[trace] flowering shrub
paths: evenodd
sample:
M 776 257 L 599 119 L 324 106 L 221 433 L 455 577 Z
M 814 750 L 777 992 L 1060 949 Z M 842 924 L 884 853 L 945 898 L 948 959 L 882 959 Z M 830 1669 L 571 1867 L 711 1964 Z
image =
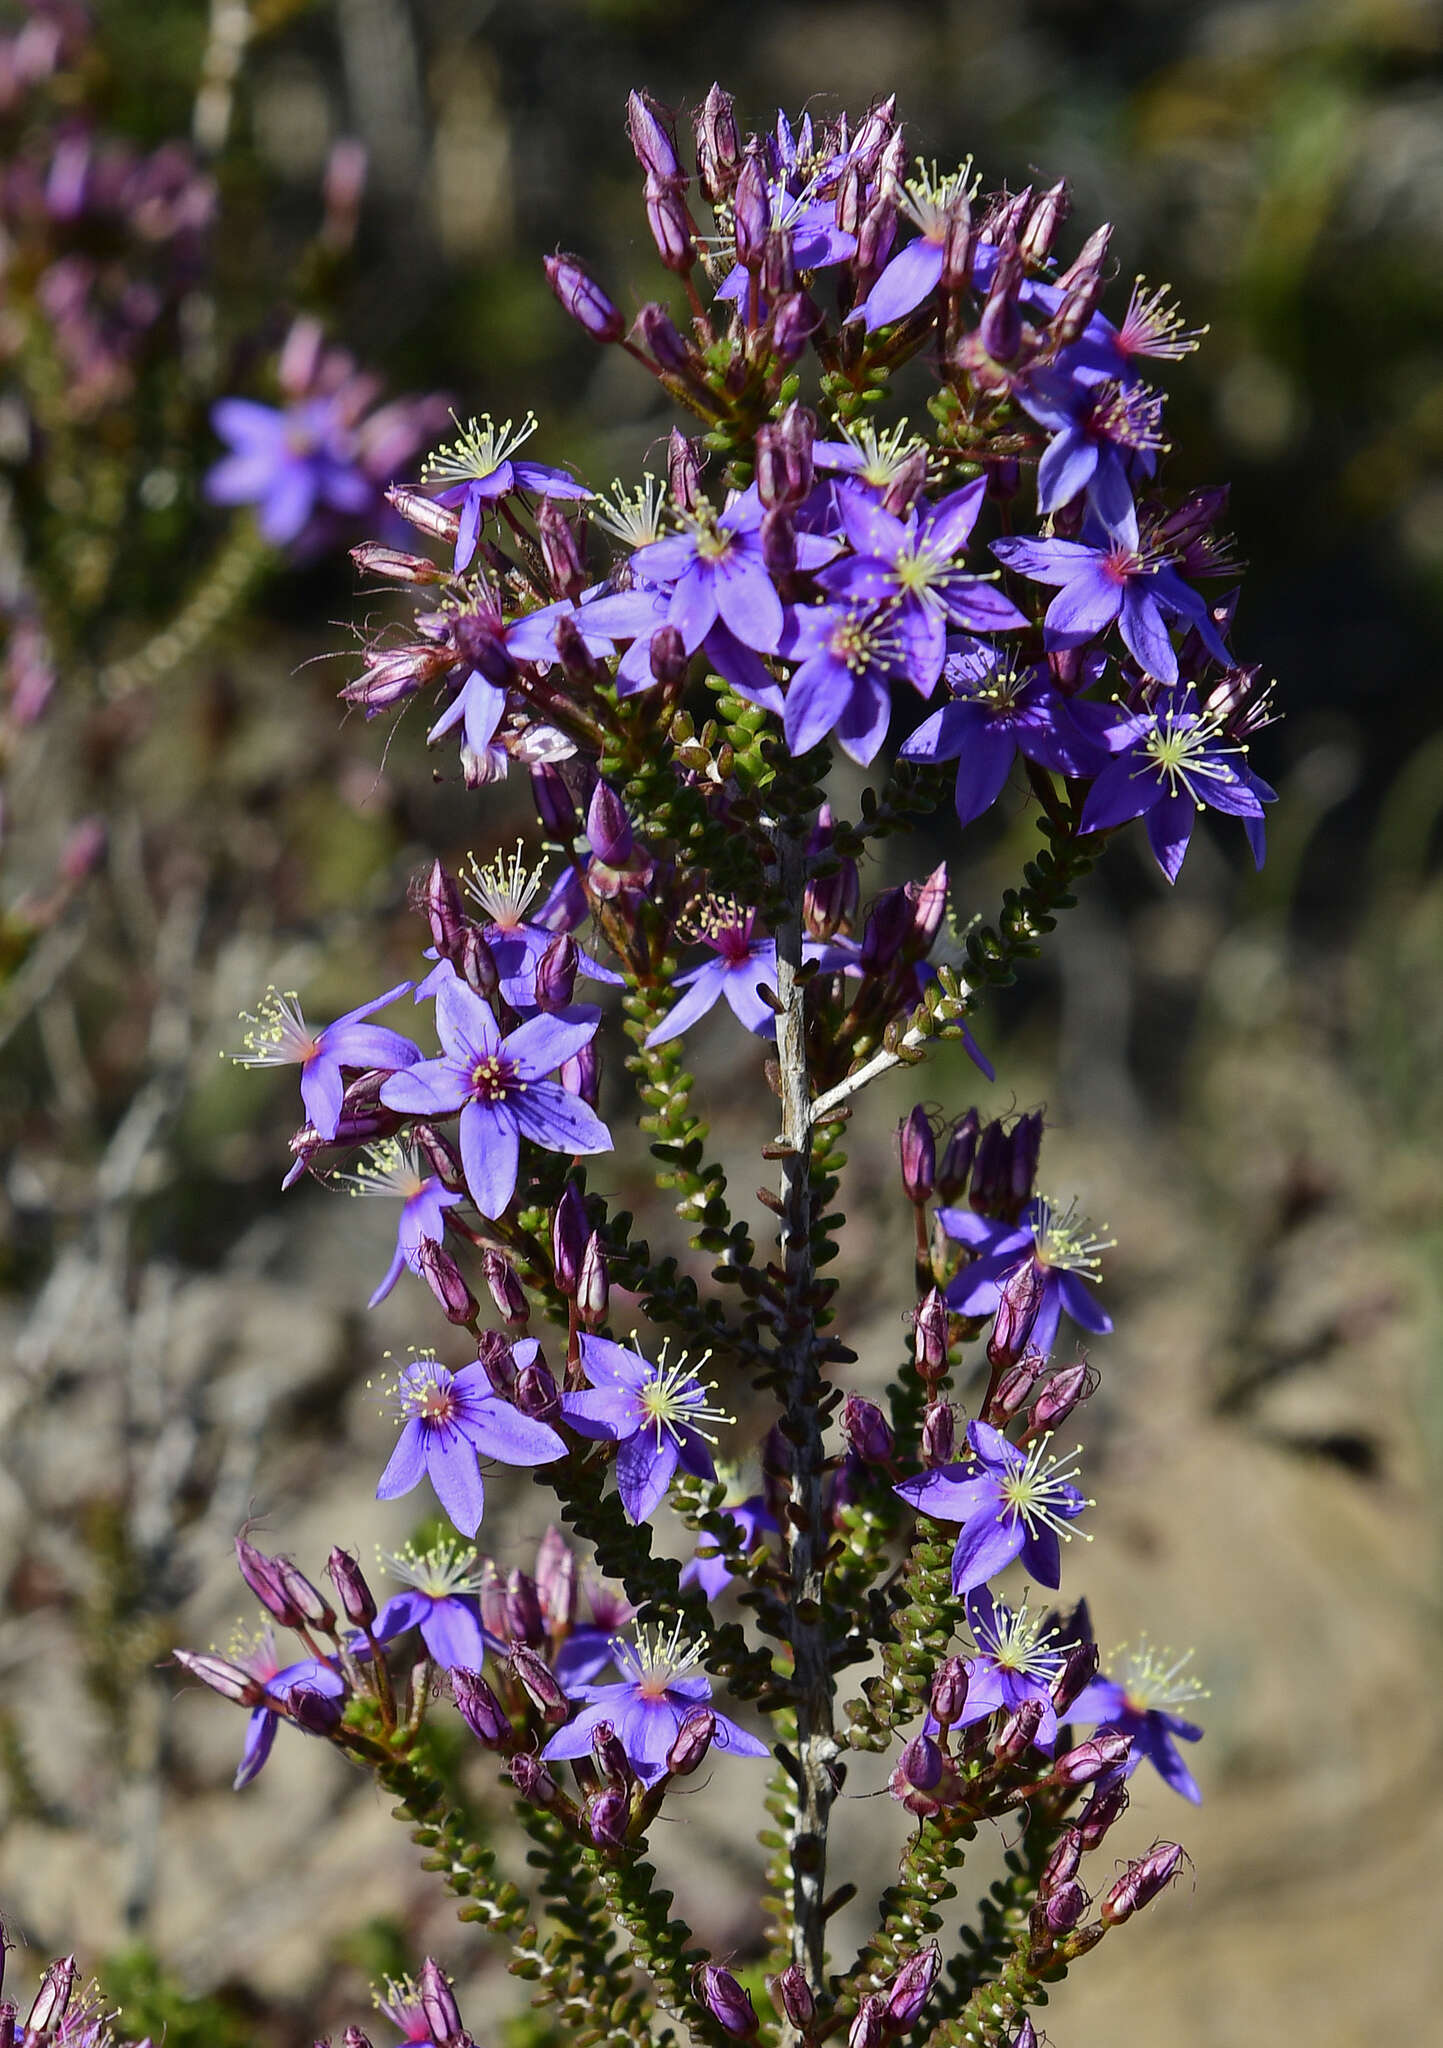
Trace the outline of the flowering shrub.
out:
M 916 166 L 890 101 L 860 120 L 743 136 L 719 88 L 698 113 L 694 175 L 661 108 L 635 93 L 628 114 L 653 240 L 688 309 L 647 303 L 630 320 L 574 256 L 547 261 L 557 299 L 600 345 L 624 348 L 700 425 L 671 439 L 665 473 L 600 495 L 560 465 L 516 457 L 529 431 L 474 422 L 389 502 L 432 551 L 375 541 L 353 551 L 360 567 L 417 598 L 414 627 L 377 638 L 342 695 L 374 718 L 423 695 L 431 734 L 473 788 L 526 774 L 546 851 L 421 878 L 415 976 L 319 1030 L 272 990 L 239 1058 L 299 1065 L 304 1112 L 287 1180 L 338 1173 L 400 1203 L 395 1259 L 380 1282 L 467 1335 L 472 1360 L 454 1371 L 421 1347 L 396 1381 L 398 1439 L 376 1489 L 387 1500 L 428 1485 L 457 1534 L 388 1561 L 405 1590 L 380 1602 L 354 1557 L 332 1550 L 329 1590 L 240 1537 L 239 1568 L 270 1620 L 250 1650 L 179 1661 L 252 1715 L 236 1784 L 256 1776 L 282 1723 L 338 1746 L 394 1796 L 433 1868 L 575 2039 L 703 2039 L 1032 2041 L 1027 2007 L 1178 1875 L 1183 1850 L 1160 1842 L 1118 1871 L 1098 1858 L 1142 1760 L 1196 1800 L 1176 1739 L 1196 1741 L 1187 1664 L 1147 1647 L 1103 1668 L 1084 1601 L 1050 1607 L 1072 1540 L 1103 1515 L 1055 1434 L 1098 1382 L 1074 1334 L 1112 1329 L 1097 1293 L 1109 1240 L 1038 1186 L 1043 1118 L 908 1115 L 899 1132 L 901 1195 L 916 1217 L 914 1328 L 880 1403 L 849 1390 L 848 1308 L 836 1278 L 853 1098 L 950 1037 L 991 1073 L 972 1031 L 984 999 L 1037 950 L 1112 836 L 1138 820 L 1170 881 L 1203 809 L 1239 819 L 1260 861 L 1268 790 L 1246 758 L 1267 697 L 1232 652 L 1234 568 L 1215 527 L 1226 493 L 1163 486 L 1162 400 L 1145 376 L 1197 344 L 1162 297 L 1139 284 L 1116 322 L 1104 309 L 1109 229 L 1062 256 L 1066 191 L 983 194 L 973 173 Z M 739 1783 L 765 1759 L 768 1946 L 753 1988 L 698 1948 L 646 1858 L 649 1829 L 702 1762 Z M 777 1101 L 771 1248 L 732 1200 L 686 1055 L 691 1032 L 723 998 Z M 861 900 L 875 849 L 956 802 L 956 834 L 1011 795 L 1025 787 L 1042 842 L 991 924 L 958 919 L 948 862 Z M 854 1754 L 875 1751 L 916 1827 L 857 1954 L 829 1949 L 828 1841 Z M 214 492 L 256 497 L 277 538 L 336 497 L 330 414 L 305 439 L 233 407 L 219 418 L 237 448 Z M 603 1191 L 615 1122 L 638 1113 L 600 1071 L 616 987 L 641 1127 L 709 1287 L 643 1238 Z M 451 1706 L 507 1781 L 534 1875 L 526 1894 L 448 1799 L 424 1731 Z M 533 1468 L 557 1515 L 533 1573 L 480 1556 L 484 1459 Z M 982 1822 L 1008 1823 L 1008 1871 L 959 1938 L 943 1918 Z M 434 1983 L 385 2007 L 409 2040 L 458 2038 Z M 928 374 L 924 433 L 898 417 L 892 390 Z M 848 819 L 836 754 L 877 773 Z M 672 1557 L 663 1517 L 693 1532 L 691 1563 Z

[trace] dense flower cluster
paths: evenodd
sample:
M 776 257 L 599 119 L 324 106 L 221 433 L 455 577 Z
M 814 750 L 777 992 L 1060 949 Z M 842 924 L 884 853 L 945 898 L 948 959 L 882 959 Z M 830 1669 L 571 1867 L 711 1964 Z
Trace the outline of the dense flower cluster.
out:
M 404 1589 L 380 1604 L 353 1558 L 332 1552 L 334 1603 L 289 1562 L 238 1544 L 244 1577 L 303 1653 L 287 1664 L 272 1644 L 181 1661 L 252 1714 L 239 1784 L 258 1771 L 281 1721 L 340 1745 L 401 1795 L 473 1913 L 503 1931 L 526 1917 L 423 1783 L 415 1742 L 439 1669 L 466 1727 L 503 1765 L 568 1929 L 593 1872 L 665 2006 L 705 2039 L 847 2034 L 855 2048 L 919 2027 L 949 2041 L 1033 2038 L 1022 2008 L 1176 1876 L 1182 1851 L 1157 1843 L 1092 1895 L 1078 1873 L 1122 1817 L 1140 1759 L 1190 1800 L 1199 1795 L 1176 1744 L 1198 1739 L 1186 1662 L 1141 1649 L 1102 1668 L 1086 1605 L 1040 1607 L 1102 1518 L 1082 1489 L 1083 1454 L 1056 1441 L 1099 1377 L 1064 1328 L 1105 1337 L 1104 1233 L 1040 1188 L 1041 1114 L 935 1120 L 918 1106 L 899 1129 L 901 1193 L 916 1219 L 911 1345 L 876 1400 L 837 1381 L 857 1357 L 833 1330 L 842 1131 L 855 1093 L 952 1036 L 991 1079 L 968 1016 L 1049 930 L 1109 835 L 1138 817 L 1169 880 L 1202 808 L 1240 818 L 1259 860 L 1268 790 L 1247 760 L 1268 696 L 1230 651 L 1235 600 L 1198 587 L 1231 574 L 1218 491 L 1167 491 L 1161 399 L 1143 373 L 1196 345 L 1162 297 L 1139 286 L 1116 323 L 1103 309 L 1107 229 L 1061 259 L 1066 190 L 981 195 L 974 175 L 913 164 L 889 102 L 848 123 L 742 136 L 719 89 L 698 114 L 696 182 L 712 216 L 703 233 L 669 119 L 641 94 L 628 109 L 652 237 L 692 308 L 685 331 L 659 302 L 628 320 L 574 257 L 547 264 L 560 303 L 601 344 L 623 346 L 704 423 L 698 441 L 673 434 L 666 474 L 599 496 L 561 467 L 519 455 L 534 427 L 472 423 L 389 501 L 438 553 L 368 543 L 356 561 L 422 601 L 412 625 L 385 629 L 343 695 L 376 716 L 424 692 L 471 788 L 525 768 L 549 855 L 427 871 L 413 893 L 429 941 L 407 979 L 319 1030 L 272 990 L 238 1058 L 299 1067 L 303 1111 L 287 1183 L 312 1176 L 399 1201 L 396 1249 L 371 1302 L 414 1274 L 452 1326 L 456 1363 L 414 1350 L 392 1385 L 398 1433 L 376 1491 L 390 1501 L 428 1484 L 454 1531 L 387 1560 Z M 766 2022 L 737 1976 L 689 1949 L 639 1854 L 669 1790 L 715 1752 L 715 1768 L 773 1755 L 778 1938 Z M 761 1256 L 693 1109 L 683 1041 L 725 1004 L 778 1101 L 776 1258 Z M 862 895 L 865 862 L 953 791 L 959 829 L 1002 802 L 1019 764 L 1046 843 L 990 928 L 953 920 L 949 862 Z M 825 1842 L 848 1748 L 887 1756 L 887 1786 L 918 1823 L 875 1937 L 840 1976 L 826 1962 Z M 714 1290 L 650 1248 L 584 1175 L 634 1115 L 600 1070 L 617 985 L 646 1134 Z M 1010 1819 L 1023 1831 L 1005 1916 L 984 1902 L 976 1966 L 920 1939 L 981 1821 Z M 552 1528 L 530 1575 L 478 1553 L 489 1463 L 532 1469 L 611 1583 Z M 632 1979 L 591 1931 L 526 1958 L 543 1994 L 620 2012 Z M 287 520 L 334 498 L 330 458 L 277 432 L 269 479 Z M 937 372 L 926 438 L 883 410 L 890 375 L 913 359 Z M 836 750 L 878 776 L 852 823 L 828 782 Z M 406 999 L 425 1027 L 372 1021 Z M 837 1701 L 847 1668 L 867 1663 L 856 1697 Z

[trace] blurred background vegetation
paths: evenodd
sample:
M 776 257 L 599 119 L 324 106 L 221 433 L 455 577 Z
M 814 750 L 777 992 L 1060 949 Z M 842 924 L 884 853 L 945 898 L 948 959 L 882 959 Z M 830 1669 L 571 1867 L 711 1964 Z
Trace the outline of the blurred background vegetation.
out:
M 1169 279 L 1206 344 L 1167 378 L 1178 482 L 1233 481 L 1231 524 L 1249 563 L 1235 645 L 1276 675 L 1287 722 L 1262 736 L 1256 762 L 1283 793 L 1262 878 L 1205 829 L 1169 893 L 1136 843 L 1119 845 L 1054 950 L 981 1033 L 1003 1080 L 985 1106 L 1049 1103 L 1054 1186 L 1074 1182 L 1120 1237 L 1110 1277 L 1118 1328 L 1091 1432 L 1108 1522 L 1084 1561 L 1105 1643 L 1139 1628 L 1193 1642 L 1213 1688 L 1195 1886 L 1063 1989 L 1051 2027 L 1058 2042 L 1251 2043 L 1271 2030 L 1327 2048 L 1429 2034 L 1443 1993 L 1437 1503 L 1442 1468 L 1443 732 L 1434 667 L 1443 613 L 1443 8 L 1433 0 L 1011 0 L 529 0 L 100 0 L 74 106 L 144 151 L 190 137 L 218 187 L 218 225 L 121 388 L 77 411 L 22 304 L 24 244 L 10 233 L 0 386 L 0 596 L 38 589 L 58 673 L 44 716 L 24 719 L 13 633 L 0 738 L 7 804 L 0 862 L 1 1333 L 0 1912 L 45 1955 L 76 1944 L 171 2042 L 302 2041 L 356 2013 L 366 1976 L 436 1947 L 472 1985 L 471 2026 L 516 2007 L 511 1985 L 450 1922 L 371 1795 L 295 1741 L 241 1800 L 226 1789 L 238 1726 L 218 1703 L 178 1697 L 166 1650 L 224 1634 L 235 1600 L 226 1546 L 248 1511 L 312 1566 L 332 1541 L 396 1540 L 366 1501 L 380 1436 L 364 1381 L 383 1343 L 410 1337 L 403 1302 L 364 1323 L 354 1273 L 382 1227 L 317 1190 L 277 1195 L 292 1100 L 216 1059 L 265 982 L 301 987 L 316 1014 L 349 1006 L 410 960 L 405 880 L 424 852 L 505 838 L 522 811 L 436 781 L 412 721 L 391 737 L 341 720 L 334 697 L 362 608 L 342 546 L 297 567 L 236 556 L 234 531 L 200 498 L 211 393 L 261 395 L 291 314 L 309 311 L 392 391 L 445 392 L 460 411 L 540 415 L 536 452 L 603 481 L 635 467 L 672 420 L 633 365 L 590 348 L 553 305 L 538 260 L 559 243 L 582 253 L 624 303 L 660 288 L 621 117 L 631 84 L 690 107 L 719 75 L 751 120 L 895 92 L 919 153 L 976 156 L 990 183 L 1072 180 L 1076 239 L 1107 217 L 1122 275 Z M 903 1094 L 874 1110 L 856 1220 L 858 1267 L 895 1233 L 886 1146 Z M 722 1816 L 710 1888 L 681 1894 L 705 1929 L 745 1954 L 750 1922 Z M 1028 833 L 1022 820 L 956 870 L 963 898 L 989 905 Z M 335 192 L 336 143 L 357 139 L 369 169 L 354 228 Z M 908 1283 L 868 1306 L 880 1373 Z M 1186 1821 L 1159 1791 L 1138 1802 L 1143 1841 Z M 252 592 L 244 626 L 203 633 L 234 590 Z M 714 1077 L 746 1074 L 746 1047 L 716 1036 Z M 971 1083 L 949 1068 L 924 1083 L 954 1109 Z M 155 651 L 179 612 L 196 630 Z

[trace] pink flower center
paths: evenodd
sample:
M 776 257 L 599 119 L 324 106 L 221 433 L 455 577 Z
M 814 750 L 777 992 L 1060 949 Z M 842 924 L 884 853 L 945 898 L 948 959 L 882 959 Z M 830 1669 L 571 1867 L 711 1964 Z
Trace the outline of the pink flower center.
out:
M 505 1100 L 515 1084 L 514 1074 L 505 1058 L 499 1052 L 484 1055 L 472 1069 L 471 1088 L 476 1101 L 486 1103 L 497 1103 Z

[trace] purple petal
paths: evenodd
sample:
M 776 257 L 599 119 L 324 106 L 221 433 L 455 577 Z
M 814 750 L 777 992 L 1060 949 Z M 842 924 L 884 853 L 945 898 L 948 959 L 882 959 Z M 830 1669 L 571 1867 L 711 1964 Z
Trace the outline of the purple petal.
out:
M 1088 1285 L 1076 1273 L 1064 1272 L 1057 1275 L 1057 1289 L 1063 1310 L 1081 1327 L 1096 1334 L 1109 1334 L 1113 1328 L 1112 1320 L 1095 1300 Z
M 628 1519 L 636 1525 L 646 1520 L 666 1495 L 677 1464 L 677 1445 L 663 1432 L 659 1445 L 654 1433 L 646 1426 L 620 1444 L 616 1459 L 617 1486 Z
M 744 645 L 727 625 L 719 621 L 706 636 L 701 651 L 715 670 L 743 698 L 780 716 L 783 710 L 782 692 L 775 678 L 749 646 Z
M 1194 1804 L 1201 1804 L 1202 1794 L 1184 1759 L 1166 1732 L 1160 1729 L 1149 1731 L 1151 1739 L 1146 1742 L 1147 1753 L 1164 1782 L 1173 1790 Z
M 918 307 L 940 281 L 943 264 L 943 251 L 940 243 L 920 238 L 910 244 L 889 262 L 857 313 L 863 317 L 869 332 L 898 320 Z
M 405 1423 L 390 1459 L 377 1485 L 376 1494 L 377 1499 L 391 1499 L 406 1494 L 419 1484 L 426 1471 L 426 1429 L 419 1417 L 413 1417 Z
M 1117 618 L 1124 602 L 1124 589 L 1103 567 L 1095 556 L 1091 565 L 1083 568 L 1051 601 L 1044 619 L 1045 641 L 1049 649 L 1077 646 L 1103 633 Z
M 300 1092 L 307 1115 L 322 1138 L 328 1140 L 334 1139 L 340 1122 L 345 1087 L 338 1060 L 319 1050 L 303 1063 L 300 1080 Z
M 550 1738 L 540 1754 L 547 1760 L 569 1760 L 590 1755 L 592 1731 L 604 1719 L 615 1725 L 615 1715 L 604 1700 L 581 1707 L 577 1715 Z M 622 1690 L 618 1687 L 608 1687 L 607 1691 Z
M 483 1056 L 497 1052 L 501 1044 L 501 1034 L 489 1006 L 458 976 L 453 976 L 437 990 L 435 1009 L 437 1031 L 447 1055 L 471 1071 Z
M 389 1296 L 408 1262 L 404 1254 L 397 1249 L 381 1281 L 368 1299 L 367 1308 L 374 1308 Z
M 1061 1570 L 1060 1540 L 1056 1531 L 1044 1525 L 1029 1535 L 1019 1515 L 1016 1524 L 1025 1537 L 1017 1553 L 1029 1578 L 1050 1589 L 1060 1586 Z
M 394 1072 L 381 1088 L 380 1099 L 389 1108 L 413 1115 L 447 1115 L 461 1108 L 470 1093 L 469 1075 L 454 1061 L 445 1058 L 419 1061 L 415 1066 Z
M 460 1533 L 472 1538 L 479 1527 L 484 1509 L 484 1487 L 473 1446 L 458 1429 L 432 1430 L 426 1449 L 426 1467 L 434 1490 L 446 1514 Z
M 656 1368 L 638 1353 L 610 1339 L 583 1333 L 579 1341 L 582 1366 L 594 1384 L 619 1386 L 635 1392 L 649 1386 L 656 1376 Z
M 556 1015 L 542 1014 L 527 1020 L 505 1039 L 506 1057 L 518 1077 L 528 1083 L 542 1080 L 583 1049 L 596 1034 L 596 1022 L 583 1023 L 568 1021 Z
M 718 957 L 693 972 L 689 988 L 648 1036 L 645 1042 L 648 1048 L 664 1043 L 679 1036 L 711 1010 L 722 993 L 727 973 L 726 964 Z
M 620 1388 L 603 1387 L 563 1393 L 559 1399 L 562 1417 L 578 1434 L 593 1440 L 621 1440 L 636 1433 L 640 1420 L 635 1395 Z
M 715 1747 L 731 1754 L 758 1758 L 769 1757 L 772 1753 L 768 1745 L 741 1728 L 727 1716 L 714 1710 L 715 1730 L 713 1741 Z
M 1080 825 L 1082 835 L 1114 828 L 1142 814 L 1160 799 L 1162 790 L 1156 776 L 1130 751 L 1114 761 L 1098 778 L 1088 795 Z
M 1098 461 L 1097 445 L 1076 428 L 1069 427 L 1052 440 L 1039 462 L 1037 474 L 1038 509 L 1041 513 L 1050 514 L 1067 504 L 1087 487 L 1092 480 Z
M 688 653 L 694 653 L 718 618 L 717 584 L 714 572 L 708 574 L 694 560 L 674 589 L 668 611 L 668 621 L 679 629 Z
M 518 1127 L 531 1141 L 553 1151 L 571 1155 L 593 1155 L 614 1149 L 610 1130 L 581 1097 L 552 1082 L 531 1082 L 509 1104 Z
M 942 1520 L 968 1522 L 989 1506 L 994 1515 L 1001 1504 L 996 1478 L 977 1475 L 974 1467 L 959 1464 L 929 1471 L 897 1484 L 893 1491 L 920 1512 Z
M 350 1068 L 405 1070 L 420 1062 L 422 1056 L 418 1047 L 406 1037 L 385 1027 L 366 1024 L 353 1024 L 343 1027 L 333 1026 L 322 1034 L 325 1053 Z
M 516 1188 L 519 1153 L 518 1126 L 509 1106 L 504 1103 L 482 1104 L 472 1101 L 462 1111 L 459 1127 L 460 1149 L 468 1189 L 481 1214 L 491 1220 L 500 1216 L 509 1205 Z
M 719 564 L 716 588 L 717 609 L 723 622 L 743 645 L 763 654 L 777 651 L 785 619 L 781 602 L 768 573 L 754 554 L 736 561 L 724 560 Z
M 1033 540 L 1023 537 L 1008 537 L 991 543 L 991 551 L 997 559 L 1032 580 L 1062 586 L 1072 582 L 1097 560 L 1097 551 L 1080 543 L 1059 539 Z
M 961 1597 L 987 1583 L 1015 1560 L 1024 1548 L 1026 1529 L 1019 1515 L 1009 1513 L 1000 1518 L 994 1512 L 976 1517 L 964 1527 L 958 1538 L 952 1561 L 952 1582 L 954 1595 Z M 1055 1585 L 1057 1580 L 1043 1582 Z
M 487 1647 L 486 1638 L 476 1615 L 460 1598 L 448 1598 L 426 1601 L 430 1611 L 422 1617 L 420 1625 L 423 1639 L 432 1657 L 445 1668 L 478 1671 L 483 1667 Z
M 233 1782 L 233 1788 L 239 1792 L 255 1779 L 269 1757 L 274 1742 L 278 1721 L 277 1716 L 266 1707 L 257 1707 L 250 1715 L 242 1753 Z
M 722 992 L 733 1013 L 746 1029 L 761 1037 L 775 1038 L 776 1013 L 762 999 L 758 989 L 764 982 L 775 988 L 777 972 L 774 944 L 765 956 L 727 970 L 722 985 Z
M 984 721 L 974 735 L 972 745 L 960 752 L 955 785 L 956 808 L 959 822 L 965 826 L 984 814 L 1002 793 L 1016 754 L 1015 742 L 1009 734 L 990 726 Z
M 1179 789 L 1169 795 L 1164 795 L 1147 813 L 1147 830 L 1150 846 L 1162 872 L 1169 883 L 1175 883 L 1187 850 L 1196 815 L 1196 807 L 1185 790 Z
M 542 1421 L 526 1416 L 498 1396 L 490 1395 L 469 1402 L 459 1426 L 479 1453 L 513 1466 L 537 1467 L 566 1455 L 566 1446 L 555 1430 Z
M 973 482 L 939 500 L 923 517 L 919 526 L 919 535 L 936 554 L 949 558 L 961 551 L 971 534 L 986 494 L 987 482 L 985 477 L 980 477 Z
M 316 478 L 313 469 L 307 463 L 291 460 L 279 469 L 257 515 L 257 524 L 262 537 L 273 546 L 284 547 L 297 538 L 309 519 L 316 501 Z
M 1148 588 L 1148 579 L 1134 578 L 1129 580 L 1124 593 L 1119 622 L 1119 631 L 1130 652 L 1147 673 L 1165 682 L 1174 682 L 1178 674 L 1176 656 L 1156 595 Z

